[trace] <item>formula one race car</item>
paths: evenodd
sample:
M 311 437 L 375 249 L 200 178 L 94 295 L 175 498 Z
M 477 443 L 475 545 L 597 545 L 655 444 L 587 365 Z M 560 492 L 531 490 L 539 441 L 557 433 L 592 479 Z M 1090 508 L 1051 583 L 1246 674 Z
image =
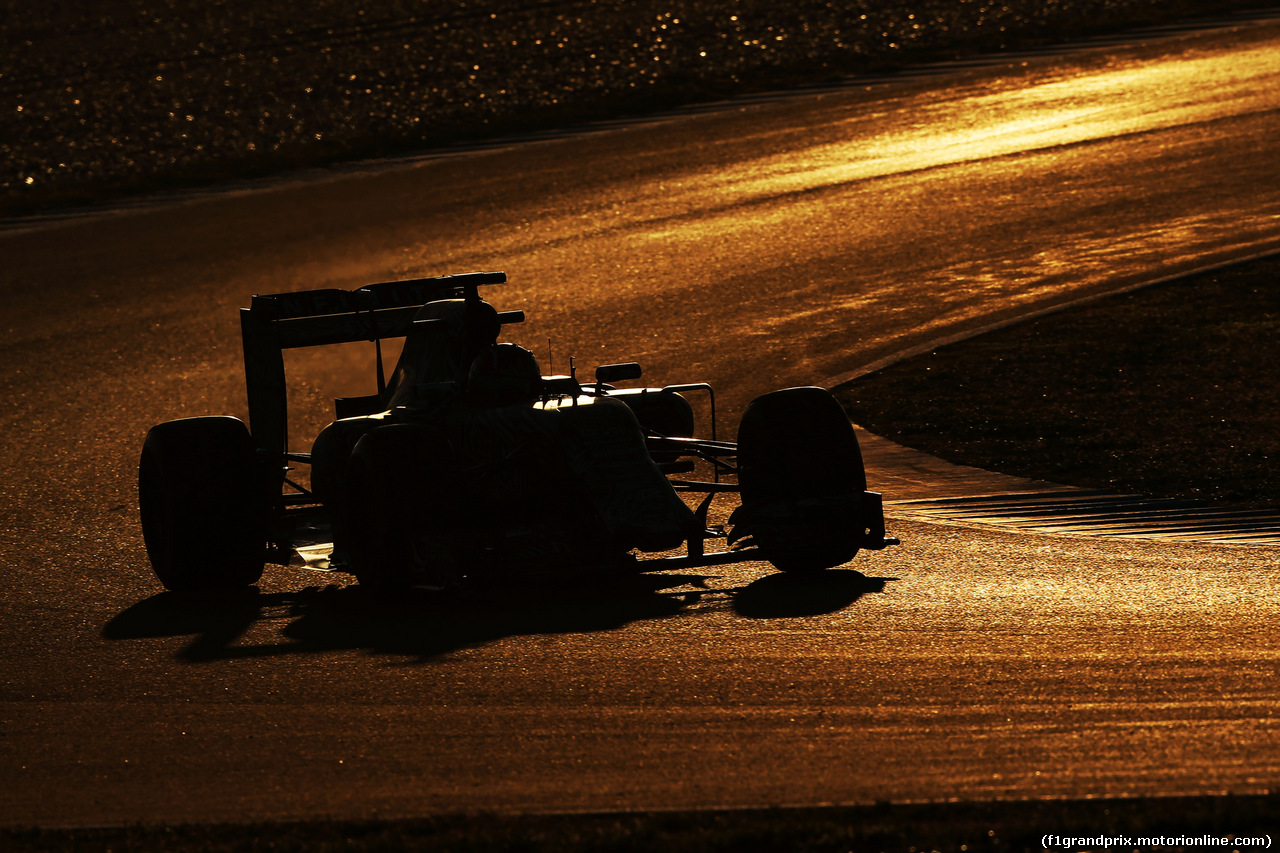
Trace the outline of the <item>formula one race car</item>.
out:
M 880 494 L 868 492 L 858 442 L 846 415 L 828 392 L 812 386 L 761 395 L 746 408 L 734 443 L 716 437 L 714 395 L 708 384 L 618 389 L 615 384 L 641 377 L 638 363 L 599 366 L 590 384 L 575 376 L 543 376 L 532 354 L 513 343 L 496 343 L 502 325 L 524 320 L 522 311 L 500 313 L 479 297 L 478 287 L 506 281 L 499 271 L 374 284 L 352 291 L 320 290 L 257 296 L 241 314 L 251 430 L 235 417 L 199 417 L 160 423 L 148 432 L 140 458 L 139 499 L 146 550 L 158 578 L 168 589 L 221 588 L 255 584 L 268 561 L 284 565 L 333 542 L 328 568 L 352 572 L 363 585 L 383 590 L 449 586 L 490 573 L 553 573 L 559 568 L 661 570 L 763 558 L 787 573 L 818 571 L 850 561 L 860 549 L 881 549 L 898 541 L 886 537 Z M 289 449 L 283 351 L 291 348 L 372 340 L 377 352 L 377 394 L 335 400 L 336 420 L 319 434 L 308 453 Z M 738 493 L 741 502 L 724 525 L 708 525 L 708 508 L 721 493 Z M 694 395 L 709 398 L 711 438 L 695 438 Z M 387 379 L 382 367 L 381 340 L 405 338 L 396 367 Z M 290 473 L 295 465 L 311 466 L 308 485 Z

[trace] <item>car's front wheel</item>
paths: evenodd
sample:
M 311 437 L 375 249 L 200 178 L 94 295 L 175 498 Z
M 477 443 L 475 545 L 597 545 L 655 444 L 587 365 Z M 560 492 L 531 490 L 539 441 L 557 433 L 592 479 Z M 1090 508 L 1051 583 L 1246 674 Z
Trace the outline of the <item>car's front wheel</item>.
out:
M 874 521 L 868 512 L 865 471 L 856 435 L 843 409 L 829 392 L 819 387 L 800 387 L 771 392 L 754 400 L 743 415 L 738 432 L 738 465 L 742 504 L 731 519 L 735 526 L 731 539 L 748 537 L 777 569 L 790 572 L 819 571 L 846 563 L 856 555 Z
M 166 422 L 151 428 L 144 442 L 139 467 L 139 511 L 146 549 L 156 576 L 169 590 L 233 588 L 251 585 L 260 578 L 265 564 L 268 516 L 267 477 L 244 422 L 231 417 L 200 417 Z

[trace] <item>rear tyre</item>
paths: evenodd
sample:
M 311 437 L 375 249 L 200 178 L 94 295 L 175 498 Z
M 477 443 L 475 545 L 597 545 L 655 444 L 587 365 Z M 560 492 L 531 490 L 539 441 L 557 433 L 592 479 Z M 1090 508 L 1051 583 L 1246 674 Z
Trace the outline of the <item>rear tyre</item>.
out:
M 865 472 L 857 438 L 846 414 L 829 391 L 816 387 L 799 387 L 772 392 L 754 400 L 743 415 L 738 432 L 738 462 L 742 504 L 732 521 L 746 529 L 733 531 L 735 539 L 748 534 L 773 566 L 785 572 L 814 572 L 846 563 L 856 555 L 868 528 L 860 510 L 866 488 Z
M 456 534 L 457 510 L 444 493 L 442 485 L 451 479 L 441 464 L 433 464 L 430 451 L 440 454 L 441 443 L 429 428 L 413 425 L 391 425 L 372 430 L 360 439 L 350 457 L 345 471 L 344 522 L 352 570 L 361 585 L 377 593 L 395 592 L 417 586 L 443 586 L 456 579 L 457 563 L 452 534 Z
M 167 590 L 224 589 L 252 585 L 261 577 L 265 562 L 269 508 L 267 471 L 258 459 L 247 426 L 232 417 L 200 417 L 167 422 L 151 428 L 144 442 L 139 467 L 139 509 L 146 550 L 155 573 Z

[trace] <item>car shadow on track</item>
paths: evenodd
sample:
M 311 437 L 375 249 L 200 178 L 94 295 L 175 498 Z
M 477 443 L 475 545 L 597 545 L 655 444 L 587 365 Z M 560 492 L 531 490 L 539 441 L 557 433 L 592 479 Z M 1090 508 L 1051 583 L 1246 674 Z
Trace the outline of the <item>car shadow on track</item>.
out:
M 695 615 L 697 611 L 731 609 L 743 618 L 763 619 L 818 615 L 840 611 L 868 593 L 881 593 L 891 578 L 869 578 L 853 570 L 830 570 L 813 576 L 769 575 L 737 588 L 713 588 L 710 576 L 683 574 L 645 574 L 587 584 L 479 589 L 453 593 L 419 593 L 381 599 L 357 586 L 310 587 L 294 592 L 263 592 L 255 588 L 214 593 L 163 592 L 132 605 L 108 622 L 101 633 L 108 640 L 195 636 L 177 657 L 191 663 L 344 650 L 365 650 L 380 654 L 409 656 L 423 663 L 458 649 L 480 646 L 511 636 L 600 632 L 615 629 L 637 621 Z M 255 642 L 245 636 L 262 636 L 262 623 L 284 623 L 270 642 Z

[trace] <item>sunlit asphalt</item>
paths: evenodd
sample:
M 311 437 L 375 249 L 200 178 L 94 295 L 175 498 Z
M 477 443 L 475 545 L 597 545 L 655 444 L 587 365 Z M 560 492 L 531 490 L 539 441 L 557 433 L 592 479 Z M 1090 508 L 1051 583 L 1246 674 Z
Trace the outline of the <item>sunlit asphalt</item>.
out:
M 258 593 L 200 602 L 162 594 L 147 567 L 136 522 L 133 469 L 145 429 L 171 417 L 244 411 L 237 311 L 252 294 L 475 269 L 506 269 L 512 281 L 490 299 L 530 315 L 514 337 L 560 369 L 638 358 L 652 383 L 711 380 L 719 389 L 724 428 L 757 392 L 818 381 L 924 341 L 1072 298 L 1279 245 L 1280 27 L 1270 25 L 1058 59 L 1033 57 L 912 82 L 682 116 L 602 133 L 438 158 L 0 237 L 4 313 L 0 539 L 7 581 L 0 603 L 0 821 L 8 825 L 413 815 L 439 811 L 669 808 L 964 798 L 1254 792 L 1277 786 L 1277 594 L 1274 548 L 1136 541 L 998 530 L 959 523 L 890 519 L 903 546 L 859 559 L 817 584 L 797 585 L 757 564 L 551 591 L 379 609 L 339 578 L 270 569 Z M 363 352 L 295 359 L 300 438 L 323 424 L 327 397 L 364 390 Z

